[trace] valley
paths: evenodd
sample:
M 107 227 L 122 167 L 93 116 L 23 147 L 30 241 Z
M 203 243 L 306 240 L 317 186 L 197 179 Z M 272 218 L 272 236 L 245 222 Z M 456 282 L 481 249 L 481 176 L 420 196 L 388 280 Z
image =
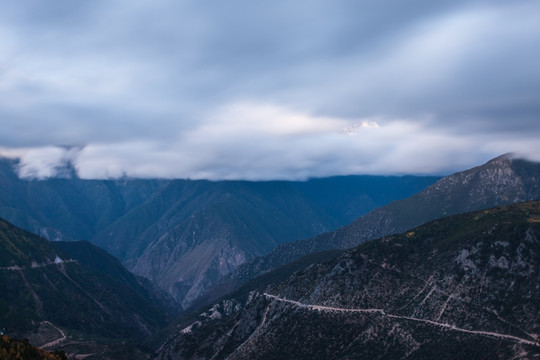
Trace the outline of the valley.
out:
M 261 182 L 239 181 L 199 181 L 154 179 L 84 180 L 76 177 L 41 179 L 20 179 L 16 172 L 17 161 L 0 158 L 0 216 L 18 226 L 54 241 L 86 240 L 115 256 L 132 272 L 149 280 L 173 297 L 184 309 L 190 306 L 214 284 L 249 259 L 267 254 L 280 244 L 295 240 L 309 238 L 348 223 L 360 215 L 388 202 L 411 195 L 436 181 L 438 177 L 420 177 L 348 176 L 302 181 L 273 181 Z
M 45 349 L 62 350 L 71 358 L 106 359 L 280 359 L 281 354 L 298 359 L 356 358 L 360 357 L 418 359 L 446 354 L 448 359 L 485 355 L 497 359 L 540 355 L 538 307 L 538 273 L 540 203 L 527 201 L 540 199 L 540 165 L 504 155 L 476 168 L 442 178 L 400 177 L 340 177 L 299 182 L 223 182 L 156 180 L 121 180 L 93 181 L 77 179 L 20 180 L 6 170 L 0 175 L 4 187 L 0 191 L 0 211 L 42 235 L 53 236 L 52 241 L 0 221 L 0 287 L 4 294 L 0 301 L 0 323 L 11 336 L 26 338 Z M 42 191 L 65 215 L 56 220 L 32 199 Z M 12 191 L 35 195 L 15 199 Z M 87 233 L 91 242 L 75 239 Z M 354 219 L 354 208 L 360 216 Z

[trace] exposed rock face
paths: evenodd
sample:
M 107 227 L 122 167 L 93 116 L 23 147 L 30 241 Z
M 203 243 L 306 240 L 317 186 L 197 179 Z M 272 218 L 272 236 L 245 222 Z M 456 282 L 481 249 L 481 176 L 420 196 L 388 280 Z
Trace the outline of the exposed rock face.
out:
M 163 191 L 98 234 L 94 239 L 96 243 L 114 252 L 125 253 L 123 259 L 130 270 L 153 281 L 176 298 L 186 308 L 207 291 L 210 286 L 248 259 L 266 254 L 282 243 L 313 236 L 338 226 L 350 218 L 351 206 L 357 203 L 361 212 L 369 196 L 364 191 L 384 192 L 394 197 L 405 189 L 417 188 L 418 180 L 410 177 L 400 178 L 362 177 L 344 177 L 325 180 L 321 179 L 305 182 L 246 182 L 242 181 L 220 182 L 171 182 Z M 335 202 L 342 204 L 341 208 L 331 207 L 329 198 L 335 193 Z M 348 188 L 351 195 L 342 192 L 339 186 Z M 135 223 L 135 229 L 123 232 Z M 161 209 L 149 215 L 150 209 Z M 387 186 L 396 188 L 389 190 Z M 375 203 L 373 199 L 368 203 Z
M 332 223 L 322 210 L 315 208 L 291 186 L 276 186 L 269 184 L 224 183 L 194 194 L 193 199 L 185 199 L 185 194 L 179 192 L 175 200 L 181 202 L 173 206 L 139 236 L 134 239 L 135 244 L 128 252 L 126 259 L 131 270 L 154 281 L 162 288 L 180 300 L 185 307 L 198 297 L 214 282 L 251 257 L 264 254 L 283 241 L 290 241 L 308 234 L 315 234 L 328 227 Z M 140 254 L 136 253 L 138 247 Z
M 202 295 L 207 288 L 219 278 L 227 274 L 245 261 L 246 255 L 241 246 L 232 246 L 230 239 L 235 236 L 222 229 L 216 229 L 212 236 L 199 243 L 188 245 L 182 239 L 171 234 L 166 234 L 156 241 L 152 243 L 132 267 L 132 271 L 153 280 L 159 286 L 177 299 L 181 299 L 181 303 L 185 308 L 197 298 Z M 192 232 L 191 236 L 196 237 L 198 233 Z M 208 228 L 204 230 L 215 230 Z
M 286 281 L 263 286 L 246 296 L 234 294 L 214 305 L 198 317 L 180 324 L 177 332 L 162 345 L 156 355 L 158 359 L 413 359 L 440 358 L 444 359 L 487 358 L 491 359 L 536 358 L 540 356 L 540 217 L 540 202 L 536 201 L 440 219 L 402 234 L 367 242 L 333 260 L 311 265 L 289 277 Z
M 346 249 L 357 245 L 364 241 L 404 231 L 429 221 L 446 216 L 508 204 L 532 200 L 540 199 L 540 164 L 514 158 L 510 155 L 503 155 L 488 162 L 481 166 L 443 178 L 419 193 L 406 199 L 395 201 L 358 218 L 354 222 L 335 231 L 312 238 L 281 245 L 268 255 L 252 260 L 241 266 L 231 275 L 232 281 L 241 282 L 294 260 L 309 253 L 330 249 Z

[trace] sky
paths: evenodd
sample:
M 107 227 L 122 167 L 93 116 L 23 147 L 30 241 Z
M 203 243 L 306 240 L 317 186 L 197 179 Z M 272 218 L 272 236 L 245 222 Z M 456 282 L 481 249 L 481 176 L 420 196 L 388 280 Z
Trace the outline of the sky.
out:
M 426 174 L 443 175 L 475 166 L 510 151 L 534 161 L 540 158 L 540 1 L 412 0 L 408 1 L 332 0 L 263 1 L 243 0 L 218 1 L 196 0 L 80 0 L 0 0 L 0 156 L 20 158 L 20 176 L 44 178 L 54 175 L 57 168 L 72 162 L 81 178 L 152 177 L 203 179 L 301 179 L 345 174 L 417 175 Z

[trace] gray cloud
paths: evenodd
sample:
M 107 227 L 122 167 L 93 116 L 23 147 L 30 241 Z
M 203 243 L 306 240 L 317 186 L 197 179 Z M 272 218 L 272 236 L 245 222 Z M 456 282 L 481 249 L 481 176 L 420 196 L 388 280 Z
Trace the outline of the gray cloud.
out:
M 374 1 L 280 1 L 260 3 L 244 0 L 217 3 L 205 1 L 91 1 L 14 2 L 1 1 L 0 21 L 0 154 L 22 157 L 27 174 L 46 176 L 67 157 L 61 145 L 84 146 L 74 161 L 82 177 L 149 176 L 205 178 L 298 178 L 349 173 L 444 173 L 468 167 L 505 152 L 515 151 L 534 157 L 540 153 L 539 137 L 540 59 L 540 4 L 523 0 L 506 3 L 495 1 L 394 1 L 384 6 Z M 365 121 L 378 123 L 378 128 L 357 127 Z M 358 129 L 352 137 L 343 129 Z

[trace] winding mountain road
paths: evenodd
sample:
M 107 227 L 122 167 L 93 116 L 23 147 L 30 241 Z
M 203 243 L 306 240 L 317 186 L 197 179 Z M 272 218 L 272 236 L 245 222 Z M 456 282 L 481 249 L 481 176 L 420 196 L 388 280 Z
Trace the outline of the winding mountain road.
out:
M 317 305 L 307 304 L 292 300 L 287 299 L 274 295 L 266 293 L 262 293 L 266 297 L 278 301 L 288 303 L 298 307 L 306 308 L 310 310 L 333 312 L 362 313 L 377 313 L 383 316 L 394 319 L 399 319 L 425 323 L 455 331 L 497 338 L 505 340 L 514 341 L 524 344 L 540 347 L 540 342 L 521 338 L 516 336 L 487 331 L 477 330 L 471 330 L 458 327 L 447 323 L 443 323 L 426 319 L 397 315 L 387 313 L 382 309 L 371 308 L 365 309 L 351 309 Z
M 0 270 L 18 271 L 28 269 L 33 269 L 40 268 L 52 265 L 57 265 L 66 263 L 77 262 L 76 260 L 70 259 L 64 260 L 57 257 L 54 261 L 49 261 L 41 263 L 32 262 L 30 266 L 24 266 L 14 265 L 7 267 L 0 267 Z
M 52 347 L 59 344 L 59 343 L 63 341 L 67 338 L 64 332 L 59 328 L 54 325 L 48 321 L 43 321 L 43 323 L 45 323 L 57 330 L 61 335 L 61 337 L 57 339 L 47 343 L 43 345 L 41 345 L 41 348 L 45 348 Z

